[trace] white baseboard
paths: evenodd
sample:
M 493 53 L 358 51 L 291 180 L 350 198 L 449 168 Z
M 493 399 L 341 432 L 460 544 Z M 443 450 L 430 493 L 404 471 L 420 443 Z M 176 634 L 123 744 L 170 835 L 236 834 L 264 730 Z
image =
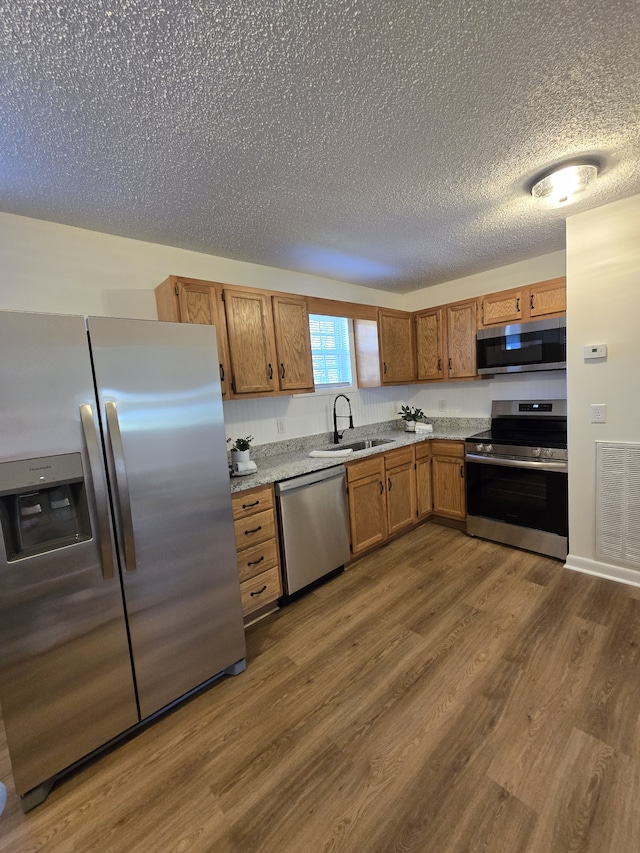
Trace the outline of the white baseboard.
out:
M 566 561 L 564 568 L 633 586 L 640 587 L 640 571 L 633 569 L 609 564 L 598 561 L 569 554 Z

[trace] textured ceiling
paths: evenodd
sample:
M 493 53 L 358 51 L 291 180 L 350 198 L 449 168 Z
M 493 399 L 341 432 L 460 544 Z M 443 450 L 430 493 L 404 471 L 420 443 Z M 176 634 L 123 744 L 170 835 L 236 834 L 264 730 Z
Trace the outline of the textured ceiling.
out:
M 565 215 L 640 192 L 640 5 L 637 0 L 340 0 L 78 0 L 3 0 L 0 22 L 0 210 L 252 262 L 313 273 L 400 293 L 562 249 Z M 596 194 L 580 205 L 548 214 L 534 209 L 526 190 L 534 174 L 577 154 L 599 157 L 603 169 Z

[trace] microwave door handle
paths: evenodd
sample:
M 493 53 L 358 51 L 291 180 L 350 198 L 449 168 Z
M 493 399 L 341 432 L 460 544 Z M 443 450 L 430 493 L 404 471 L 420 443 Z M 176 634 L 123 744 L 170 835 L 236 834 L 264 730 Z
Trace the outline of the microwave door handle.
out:
M 124 453 L 116 403 L 111 401 L 105 403 L 105 410 L 113 458 L 115 478 L 120 512 L 120 519 L 124 545 L 124 554 L 125 568 L 127 572 L 134 572 L 136 568 L 136 556 L 129 488 L 124 457 Z
M 114 557 L 110 537 L 108 500 L 105 477 L 100 474 L 96 476 L 94 472 L 101 472 L 101 452 L 91 404 L 82 404 L 79 408 L 82 427 L 88 454 L 94 497 L 96 506 L 97 526 L 97 538 L 101 556 L 102 573 L 104 581 L 114 578 Z
M 465 454 L 465 460 L 477 464 L 481 464 L 495 466 L 537 470 L 558 471 L 567 471 L 567 463 L 563 461 L 548 462 L 546 461 L 531 461 L 525 460 L 507 459 L 496 457 L 485 457 L 469 453 Z

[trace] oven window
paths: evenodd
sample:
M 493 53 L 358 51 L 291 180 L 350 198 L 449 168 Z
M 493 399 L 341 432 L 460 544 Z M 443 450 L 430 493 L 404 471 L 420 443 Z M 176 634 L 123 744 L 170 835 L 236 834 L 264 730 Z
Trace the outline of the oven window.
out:
M 467 461 L 466 469 L 468 514 L 567 536 L 568 520 L 567 473 L 563 472 L 554 472 L 535 469 L 509 468 Z

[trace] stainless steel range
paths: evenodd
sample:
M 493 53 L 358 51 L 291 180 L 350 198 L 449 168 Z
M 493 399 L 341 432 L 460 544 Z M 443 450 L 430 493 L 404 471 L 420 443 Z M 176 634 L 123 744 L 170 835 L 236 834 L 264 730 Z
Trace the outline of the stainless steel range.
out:
M 562 559 L 566 559 L 568 548 L 567 400 L 526 400 L 522 401 L 493 401 L 491 413 L 491 429 L 469 437 L 465 442 L 467 503 L 467 533 L 478 536 Z

